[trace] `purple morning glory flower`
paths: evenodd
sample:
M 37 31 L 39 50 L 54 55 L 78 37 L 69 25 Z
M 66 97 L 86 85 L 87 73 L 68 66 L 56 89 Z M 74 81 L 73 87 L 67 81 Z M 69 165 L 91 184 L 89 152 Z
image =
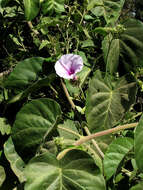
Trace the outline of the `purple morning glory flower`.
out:
M 55 69 L 57 74 L 58 75 L 63 78 L 68 79 L 76 79 L 76 73 L 80 72 L 82 70 L 83 66 L 83 61 L 81 57 L 81 56 L 73 54 L 66 54 L 62 56 L 61 57 L 58 61 L 57 61 L 55 65 Z

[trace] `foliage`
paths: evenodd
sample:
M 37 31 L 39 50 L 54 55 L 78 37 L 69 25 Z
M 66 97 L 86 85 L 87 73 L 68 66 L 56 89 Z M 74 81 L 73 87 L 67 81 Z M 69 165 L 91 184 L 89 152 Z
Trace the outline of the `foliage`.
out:
M 114 126 L 120 121 L 124 114 L 134 102 L 135 101 L 136 89 L 136 84 L 135 82 L 131 82 L 131 78 L 129 84 L 127 77 L 118 78 L 117 80 L 113 80 L 108 77 L 107 79 L 107 77 L 103 79 L 101 74 L 98 70 L 97 72 L 96 70 L 95 75 L 89 84 L 89 89 L 87 98 L 86 113 L 87 121 L 91 132 L 96 131 L 96 129 L 102 128 L 102 130 L 105 128 L 111 128 L 111 126 Z M 131 95 L 132 93 L 132 98 L 128 98 L 131 97 L 130 93 Z
M 0 0 L 0 38 L 1 44 L 0 49 L 1 53 L 0 84 L 0 190 L 44 190 L 48 189 L 55 190 L 85 190 L 128 189 L 133 190 L 142 189 L 143 179 L 143 139 L 143 97 L 143 27 L 142 18 L 141 1 L 121 0 L 86 0 L 82 1 L 56 0 Z M 55 64 L 65 54 L 75 54 L 82 57 L 84 65 L 83 69 L 71 80 L 63 79 L 56 75 Z
M 103 176 L 99 173 L 98 169 L 94 162 L 94 161 L 87 153 L 83 152 L 80 150 L 74 150 L 70 152 L 60 161 L 57 161 L 56 157 L 53 154 L 47 153 L 44 154 L 31 160 L 27 166 L 25 171 L 25 175 L 26 175 L 28 180 L 25 189 L 30 190 L 34 189 L 51 188 L 54 190 L 59 189 L 70 189 L 68 190 L 77 189 L 93 189 L 96 184 L 96 189 L 103 190 L 105 189 L 105 184 Z M 33 173 L 34 171 L 36 175 L 32 175 Z M 39 177 L 40 174 L 40 179 Z

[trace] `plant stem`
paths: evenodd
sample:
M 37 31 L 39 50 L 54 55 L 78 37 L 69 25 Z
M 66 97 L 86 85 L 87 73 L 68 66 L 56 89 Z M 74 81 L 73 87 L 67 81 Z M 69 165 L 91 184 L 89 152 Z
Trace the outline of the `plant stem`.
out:
M 57 160 L 61 160 L 68 152 L 74 149 L 75 148 L 69 148 L 67 149 L 66 149 L 61 152 L 57 155 Z
M 75 146 L 78 146 L 84 143 L 97 137 L 103 136 L 106 135 L 117 132 L 121 130 L 128 129 L 128 128 L 132 128 L 136 127 L 138 123 L 130 123 L 132 124 L 121 125 L 123 126 L 118 126 L 114 128 L 110 129 L 95 133 L 96 134 L 90 134 L 92 135 L 82 137 L 82 138 L 74 143 Z
M 28 21 L 27 23 L 29 27 L 31 30 L 32 32 L 33 30 L 33 32 L 36 36 L 40 33 L 36 30 L 35 30 L 31 21 Z
M 113 133 L 117 132 L 121 130 L 132 128 L 136 127 L 138 124 L 139 123 L 130 123 L 132 124 L 127 124 L 120 126 L 118 126 L 114 128 L 106 130 L 99 132 L 97 132 L 97 133 L 82 137 L 81 139 L 77 141 L 72 145 L 77 146 L 78 146 L 90 140 L 94 140 L 92 139 L 98 137 Z M 70 148 L 66 149 L 61 152 L 57 155 L 57 159 L 59 160 L 63 158 L 69 151 L 75 149 L 73 148 Z
M 58 94 L 58 93 L 52 85 L 51 84 L 49 85 L 50 87 L 57 96 Z
M 83 21 L 84 17 L 86 13 L 86 10 L 84 10 L 79 24 L 81 25 Z
M 102 158 L 104 158 L 104 154 L 94 139 L 90 140 L 92 141 L 92 143 L 101 157 Z M 87 134 L 87 135 L 91 135 L 91 134 L 88 128 L 86 127 L 84 127 L 85 131 Z
M 73 110 L 75 110 L 76 107 L 69 94 L 65 84 L 62 78 L 61 79 L 61 83 L 65 94 Z

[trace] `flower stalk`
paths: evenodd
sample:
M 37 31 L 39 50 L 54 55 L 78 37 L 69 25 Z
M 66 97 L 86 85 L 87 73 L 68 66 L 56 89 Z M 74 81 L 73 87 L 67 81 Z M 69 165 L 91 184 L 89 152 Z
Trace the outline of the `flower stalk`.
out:
M 70 104 L 73 110 L 75 110 L 76 107 L 70 96 L 65 84 L 62 78 L 61 79 L 60 78 L 63 89 L 68 101 Z
M 139 123 L 130 123 L 132 124 L 127 124 L 115 127 L 116 128 L 113 128 L 99 132 L 86 136 L 80 138 L 82 139 L 77 140 L 73 145 L 76 146 L 78 146 L 84 143 L 97 137 L 98 137 L 114 133 L 119 132 L 119 131 L 131 128 L 135 128 L 138 124 Z M 75 149 L 73 148 L 70 148 L 66 149 L 61 152 L 57 155 L 57 159 L 59 160 L 63 158 L 69 151 Z
M 138 123 L 133 123 L 129 124 L 118 126 L 114 128 L 109 129 L 99 132 L 86 136 L 83 137 L 79 140 L 74 143 L 75 146 L 78 146 L 88 141 L 98 137 L 106 135 L 120 131 L 125 129 L 132 128 L 136 127 Z

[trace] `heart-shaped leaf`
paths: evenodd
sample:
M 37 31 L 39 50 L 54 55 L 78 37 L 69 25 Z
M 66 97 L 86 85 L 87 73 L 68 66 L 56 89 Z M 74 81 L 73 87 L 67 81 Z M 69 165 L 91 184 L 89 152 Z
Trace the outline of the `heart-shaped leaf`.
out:
M 143 114 L 139 122 L 139 123 L 136 128 L 135 131 L 135 157 L 137 165 L 139 169 L 139 170 L 143 172 Z
M 104 173 L 106 177 L 107 181 L 108 180 L 113 176 L 111 175 L 114 175 L 119 165 L 122 160 L 126 155 L 133 147 L 133 139 L 125 137 L 123 138 L 118 138 L 116 139 L 109 145 L 104 157 L 103 165 L 104 169 Z
M 89 84 L 88 97 L 87 95 L 86 104 L 86 116 L 88 123 L 90 131 L 93 132 L 101 130 L 110 128 L 117 124 L 124 114 L 130 107 L 134 102 L 135 101 L 136 89 L 136 82 L 130 82 L 133 80 L 129 77 L 128 79 L 128 76 L 115 80 L 110 79 L 110 77 L 104 79 L 101 75 L 100 71 L 97 71 L 92 79 Z
M 61 114 L 61 110 L 59 104 L 57 103 L 53 100 L 45 98 L 40 99 L 34 100 L 22 107 L 22 108 L 17 115 L 16 118 L 14 125 L 12 129 L 12 136 L 14 144 L 16 148 L 16 149 L 20 155 L 27 154 L 25 157 L 32 156 L 35 154 L 37 148 L 42 142 L 46 136 L 50 135 L 57 122 L 57 120 Z
M 74 147 L 73 145 L 75 142 L 75 141 L 80 139 L 83 135 L 79 134 L 79 133 L 77 129 L 74 121 L 68 120 L 63 123 L 65 124 L 62 124 L 58 125 L 58 131 L 60 135 L 63 139 L 62 144 L 63 142 L 63 148 L 67 148 L 72 147 L 76 149 L 78 147 Z M 80 148 L 81 150 L 85 150 L 91 155 L 92 155 L 93 158 L 96 164 L 100 169 L 102 172 L 102 161 L 100 157 L 97 152 L 97 149 L 88 142 L 86 143 L 84 143 Z
M 93 159 L 85 152 L 78 150 L 71 150 L 71 151 L 67 153 L 63 159 L 59 161 L 56 159 L 55 155 L 48 153 L 39 156 L 32 159 L 27 166 L 25 170 L 25 174 L 27 178 L 27 181 L 25 186 L 25 190 L 47 190 L 45 189 L 57 190 L 106 190 L 105 183 L 103 176 L 100 174 L 99 170 L 95 164 Z

